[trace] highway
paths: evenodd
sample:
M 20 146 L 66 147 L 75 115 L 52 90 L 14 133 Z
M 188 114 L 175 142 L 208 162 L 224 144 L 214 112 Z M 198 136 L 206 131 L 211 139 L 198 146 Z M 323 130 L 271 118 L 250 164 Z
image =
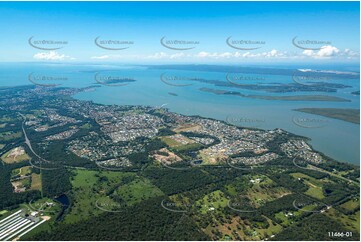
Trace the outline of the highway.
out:
M 38 157 L 40 161 L 42 161 L 46 163 L 51 163 L 50 161 L 46 160 L 41 157 L 34 151 L 32 147 L 31 142 L 29 139 L 25 130 L 25 126 L 26 118 L 23 114 L 19 113 L 19 114 L 24 120 L 22 124 L 22 128 L 23 134 L 25 138 L 25 143 L 29 148 L 32 153 L 37 157 Z M 55 170 L 59 168 L 50 168 L 38 167 L 35 165 L 31 163 L 31 161 L 30 160 L 30 164 L 35 167 L 40 169 L 47 170 Z

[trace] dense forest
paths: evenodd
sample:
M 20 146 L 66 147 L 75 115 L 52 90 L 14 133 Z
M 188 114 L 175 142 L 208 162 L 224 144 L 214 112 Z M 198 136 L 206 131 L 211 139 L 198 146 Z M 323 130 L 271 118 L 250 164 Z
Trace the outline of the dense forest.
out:
M 43 192 L 44 196 L 51 197 L 59 196 L 68 191 L 73 187 L 71 187 L 70 178 L 70 173 L 67 169 L 63 167 L 59 167 L 58 169 L 52 170 L 44 170 L 43 169 L 42 174 Z
M 181 170 L 174 170 L 166 168 L 161 169 L 153 167 L 150 167 L 144 171 L 145 176 L 151 179 L 155 185 L 159 187 L 162 191 L 169 195 L 198 188 L 214 182 L 214 180 L 211 176 L 204 172 L 198 169 Z
M 346 240 L 355 241 L 355 238 L 359 238 L 360 236 L 359 232 L 353 231 L 352 237 L 342 236 L 344 237 L 335 237 L 329 236 L 329 232 L 344 232 L 349 231 L 339 222 L 334 220 L 323 214 L 318 213 L 311 216 L 305 219 L 299 223 L 284 230 L 275 237 L 274 240 L 278 240 L 287 241 L 289 240 L 296 241 L 306 240 L 311 241 L 315 240 L 320 241 L 325 240 L 323 241 L 336 240 L 334 241 Z
M 99 216 L 91 218 L 84 222 L 73 224 L 61 224 L 49 233 L 45 232 L 40 233 L 30 239 L 37 240 L 51 240 L 55 241 L 64 240 L 93 241 L 99 240 L 118 241 L 127 241 L 136 240 L 141 241 L 164 240 L 190 240 L 208 240 L 210 239 L 202 232 L 187 215 L 171 212 L 164 209 L 160 206 L 161 201 L 165 198 L 159 197 L 144 201 L 135 206 L 125 209 L 120 213 L 106 213 Z

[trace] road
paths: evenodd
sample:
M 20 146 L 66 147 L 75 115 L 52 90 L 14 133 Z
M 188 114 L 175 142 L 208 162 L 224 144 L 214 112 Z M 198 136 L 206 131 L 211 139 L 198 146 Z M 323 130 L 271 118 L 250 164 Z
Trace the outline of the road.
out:
M 27 135 L 26 131 L 25 130 L 25 126 L 26 118 L 23 114 L 19 113 L 19 114 L 24 120 L 22 124 L 22 129 L 25 139 L 25 143 L 29 148 L 32 153 L 38 158 L 39 158 L 39 160 L 47 163 L 51 163 L 50 161 L 46 160 L 41 157 L 33 150 L 31 142 Z M 48 168 L 38 167 L 36 168 L 47 170 L 55 170 L 59 168 Z M 35 167 L 36 167 L 35 165 L 30 162 L 31 165 Z M 41 161 L 40 164 L 41 166 Z

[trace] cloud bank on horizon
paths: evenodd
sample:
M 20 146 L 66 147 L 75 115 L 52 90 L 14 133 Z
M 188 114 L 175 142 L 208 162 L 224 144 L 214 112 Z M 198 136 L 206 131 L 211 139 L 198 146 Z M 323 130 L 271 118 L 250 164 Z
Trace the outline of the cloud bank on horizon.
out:
M 37 2 L 33 3 L 17 2 L 0 2 L 0 25 L 4 36 L 0 41 L 0 62 L 15 61 L 126 62 L 203 63 L 273 62 L 277 61 L 312 62 L 322 61 L 347 62 L 358 63 L 360 58 L 359 41 L 359 6 L 357 2 L 216 2 L 209 3 L 195 2 L 146 2 L 89 2 Z

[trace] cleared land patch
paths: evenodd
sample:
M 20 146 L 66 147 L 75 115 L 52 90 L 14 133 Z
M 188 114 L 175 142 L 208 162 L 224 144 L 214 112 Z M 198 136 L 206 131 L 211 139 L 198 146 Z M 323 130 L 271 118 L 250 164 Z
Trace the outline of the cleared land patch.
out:
M 340 207 L 341 207 L 349 211 L 351 211 L 355 210 L 355 209 L 360 207 L 360 203 L 358 199 L 354 199 L 350 200 L 340 205 Z
M 291 173 L 290 175 L 295 178 L 296 178 L 301 181 L 309 187 L 309 188 L 305 193 L 305 194 L 320 200 L 324 199 L 325 197 L 323 193 L 323 185 L 325 182 L 329 182 L 326 180 L 319 180 L 309 176 L 302 173 Z
M 220 208 L 226 208 L 229 201 L 229 199 L 227 199 L 225 195 L 222 191 L 218 190 L 215 191 L 206 195 L 200 200 L 198 200 L 195 205 L 200 207 L 200 212 L 203 214 L 210 212 L 212 212 Z
M 40 190 L 41 192 L 42 187 L 41 176 L 42 175 L 33 173 L 31 176 L 31 189 L 34 190 Z
M 24 161 L 31 159 L 25 151 L 23 147 L 17 147 L 4 154 L 1 158 L 4 162 L 9 164 L 14 163 L 16 163 Z

